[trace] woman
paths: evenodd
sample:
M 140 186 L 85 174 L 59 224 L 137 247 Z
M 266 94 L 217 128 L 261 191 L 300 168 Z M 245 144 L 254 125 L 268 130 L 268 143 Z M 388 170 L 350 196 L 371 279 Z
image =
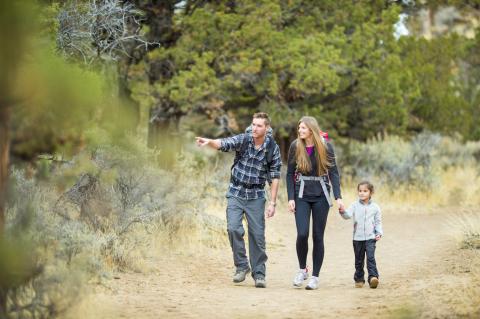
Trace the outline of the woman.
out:
M 287 185 L 289 210 L 295 214 L 297 232 L 296 249 L 300 268 L 295 277 L 293 283 L 295 287 L 301 287 L 303 283 L 308 277 L 308 270 L 306 266 L 310 220 L 312 214 L 313 228 L 313 270 L 312 275 L 306 287 L 307 290 L 317 289 L 319 282 L 318 276 L 323 262 L 324 254 L 324 233 L 329 209 L 332 205 L 330 197 L 330 187 L 333 187 L 333 193 L 339 207 L 343 209 L 344 205 L 341 198 L 340 179 L 336 164 L 334 150 L 331 144 L 322 137 L 317 121 L 312 117 L 306 116 L 301 118 L 298 124 L 298 132 L 297 139 L 291 144 L 288 156 Z

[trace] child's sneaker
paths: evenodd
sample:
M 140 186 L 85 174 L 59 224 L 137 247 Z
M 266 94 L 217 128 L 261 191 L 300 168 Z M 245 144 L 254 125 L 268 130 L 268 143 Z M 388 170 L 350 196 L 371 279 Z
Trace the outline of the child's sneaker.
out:
M 293 285 L 296 287 L 300 287 L 303 285 L 304 279 L 305 281 L 308 277 L 308 270 L 306 269 L 299 269 L 295 276 L 293 281 Z
M 377 288 L 379 281 L 377 277 L 372 277 L 369 282 L 369 284 L 370 288 L 374 289 Z
M 359 282 L 355 282 L 355 288 L 362 288 L 364 286 L 365 282 L 361 281 L 357 281 Z
M 319 282 L 319 278 L 315 276 L 312 276 L 309 281 L 305 289 L 308 290 L 314 290 L 318 288 Z

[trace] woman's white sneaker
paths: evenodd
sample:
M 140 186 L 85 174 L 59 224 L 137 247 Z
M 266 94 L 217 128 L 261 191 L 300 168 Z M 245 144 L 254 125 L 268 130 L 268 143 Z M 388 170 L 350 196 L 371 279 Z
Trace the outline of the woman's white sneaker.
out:
M 310 290 L 314 290 L 318 288 L 319 282 L 319 278 L 315 276 L 312 276 L 309 281 L 305 289 Z
M 299 269 L 295 276 L 293 281 L 293 285 L 296 287 L 300 287 L 303 285 L 304 279 L 305 281 L 308 277 L 308 271 L 305 269 Z

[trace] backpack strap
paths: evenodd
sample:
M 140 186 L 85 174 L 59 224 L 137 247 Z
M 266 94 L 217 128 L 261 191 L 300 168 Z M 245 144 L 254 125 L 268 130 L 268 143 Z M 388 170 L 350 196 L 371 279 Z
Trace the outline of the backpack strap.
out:
M 273 137 L 270 137 L 268 141 L 267 140 L 267 145 L 265 150 L 266 152 L 266 158 L 265 165 L 266 163 L 267 180 L 271 185 L 271 181 L 272 182 L 270 177 L 271 167 L 273 163 L 273 161 L 275 149 L 277 145 Z
M 241 145 L 239 150 L 237 150 L 235 154 L 234 161 L 231 167 L 231 171 L 236 166 L 247 149 L 249 141 L 250 136 L 248 133 L 244 133 L 244 137 Z

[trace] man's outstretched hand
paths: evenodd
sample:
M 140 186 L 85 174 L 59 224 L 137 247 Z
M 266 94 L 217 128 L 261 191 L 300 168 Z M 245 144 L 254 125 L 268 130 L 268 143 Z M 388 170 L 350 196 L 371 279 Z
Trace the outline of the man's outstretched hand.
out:
M 201 137 L 196 137 L 196 142 L 197 146 L 202 147 L 207 146 L 210 141 L 210 139 Z

